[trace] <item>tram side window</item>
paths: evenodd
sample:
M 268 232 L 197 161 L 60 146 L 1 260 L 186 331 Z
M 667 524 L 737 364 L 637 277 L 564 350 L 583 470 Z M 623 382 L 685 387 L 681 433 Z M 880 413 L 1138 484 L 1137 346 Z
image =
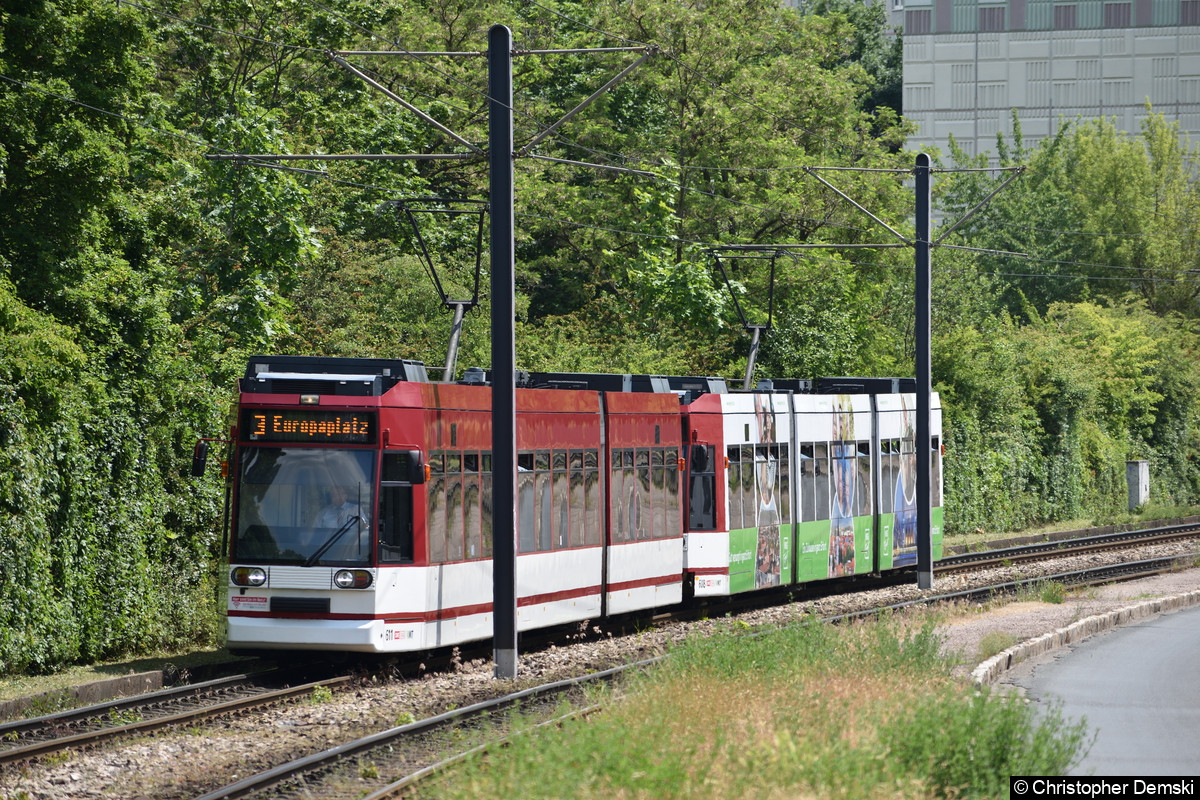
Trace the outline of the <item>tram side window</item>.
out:
M 380 501 L 380 526 L 379 559 L 381 563 L 411 563 L 413 558 L 412 487 L 386 484 L 381 486 Z
M 585 450 L 583 456 L 583 472 L 585 503 L 584 507 L 585 525 L 585 543 L 589 545 L 601 545 L 603 540 L 602 511 L 602 500 L 599 461 L 599 450 Z
M 636 452 L 636 472 L 634 473 L 636 482 L 637 524 L 630 528 L 631 538 L 641 539 L 656 538 L 656 525 L 651 482 L 650 455 L 651 451 L 640 447 Z
M 940 437 L 935 436 L 930 438 L 932 442 L 931 465 L 931 505 L 939 508 L 942 504 L 942 459 Z
M 831 468 L 829 460 L 829 447 L 827 443 L 822 442 L 813 444 L 814 452 L 814 504 L 816 520 L 831 519 Z
M 894 440 L 882 439 L 879 444 L 880 452 L 880 513 L 887 514 L 893 513 L 894 507 L 895 477 L 895 466 L 894 461 L 895 457 L 893 452 Z
M 462 458 L 462 474 L 465 542 L 466 549 L 465 556 L 468 560 L 482 557 L 481 532 L 482 528 L 480 459 L 478 453 L 466 452 Z
M 652 538 L 662 538 L 666 535 L 667 527 L 667 509 L 668 499 L 666 491 L 666 470 L 664 465 L 665 455 L 663 449 L 655 447 L 650 452 L 650 465 L 649 476 L 652 523 L 648 535 Z
M 481 521 L 481 557 L 490 558 L 493 554 L 493 490 L 492 457 L 490 452 L 485 451 L 481 455 L 481 507 L 480 511 Z
M 519 453 L 517 457 L 517 474 L 519 549 L 520 553 L 533 552 L 537 549 L 536 526 L 536 503 L 534 477 L 534 454 L 530 453 Z
M 440 563 L 446 560 L 447 545 L 446 520 L 446 490 L 445 455 L 443 451 L 429 451 L 427 460 L 430 476 L 427 482 L 427 523 L 429 542 L 429 562 Z
M 664 525 L 661 536 L 668 537 L 679 535 L 681 501 L 680 472 L 679 466 L 680 458 L 679 450 L 674 447 L 664 448 L 664 476 L 665 482 L 663 502 L 664 506 Z
M 609 477 L 609 483 L 612 508 L 612 542 L 620 542 L 627 541 L 626 500 L 621 450 L 613 450 L 611 457 L 611 465 Z
M 462 472 L 462 456 L 460 452 L 447 451 L 445 455 L 446 519 L 446 561 L 453 562 L 464 560 L 464 486 Z
M 800 522 L 808 522 L 816 520 L 816 475 L 815 471 L 816 463 L 814 456 L 814 445 L 810 443 L 800 444 L 799 452 L 800 462 L 799 468 Z
M 754 527 L 758 525 L 757 514 L 759 504 L 756 489 L 755 466 L 756 462 L 755 445 L 745 443 L 741 448 L 741 478 L 742 504 L 742 527 Z
M 742 520 L 741 462 L 741 447 L 737 445 L 727 447 L 728 469 L 728 484 L 727 491 L 729 511 L 728 518 L 728 530 L 735 530 L 743 527 Z
M 463 531 L 465 535 L 465 553 L 462 557 L 469 559 L 491 558 L 493 550 L 493 492 L 492 455 L 490 451 L 477 452 L 465 450 L 461 455 L 462 505 Z
M 692 445 L 690 450 L 689 465 L 690 486 L 688 490 L 689 516 L 689 529 L 699 531 L 711 531 L 716 529 L 715 481 L 713 449 L 710 445 Z
M 587 544 L 587 534 L 585 513 L 585 483 L 583 465 L 583 450 L 571 450 L 568 457 L 569 512 L 568 527 L 569 545 L 574 546 L 579 546 Z
M 618 523 L 614 540 L 622 542 L 635 541 L 644 537 L 644 533 L 650 522 L 646 506 L 648 486 L 643 487 L 639 474 L 642 468 L 634 464 L 641 464 L 643 456 L 647 456 L 645 469 L 647 473 L 645 481 L 648 485 L 648 451 L 637 451 L 631 447 L 613 451 L 612 488 Z
M 778 468 L 778 502 L 780 522 L 784 524 L 789 524 L 793 521 L 791 504 L 790 469 L 790 448 L 788 444 L 771 445 L 771 451 L 777 460 Z
M 622 453 L 622 465 L 623 497 L 626 522 L 625 533 L 625 541 L 634 541 L 638 538 L 644 524 L 638 486 L 637 474 L 634 464 L 636 456 L 635 449 L 624 449 Z
M 754 462 L 753 480 L 756 494 L 753 498 L 753 505 L 749 507 L 744 499 L 743 510 L 752 507 L 757 510 L 759 517 L 756 523 L 747 518 L 743 521 L 745 525 L 765 525 L 791 522 L 790 507 L 787 446 L 776 444 L 759 444 L 753 446 Z
M 891 460 L 892 466 L 892 473 L 889 485 L 891 489 L 891 513 L 896 513 L 902 508 L 903 500 L 903 493 L 908 479 L 904 474 L 904 461 L 902 453 L 903 444 L 901 439 L 893 439 L 892 444 Z M 898 497 L 897 492 L 902 492 Z
M 661 539 L 679 535 L 680 518 L 679 451 L 677 447 L 656 447 L 649 450 L 649 493 L 652 516 L 652 526 L 645 533 L 650 538 Z
M 553 507 L 552 512 L 554 523 L 553 536 L 555 549 L 568 547 L 569 515 L 569 474 L 567 470 L 567 451 L 554 451 L 551 461 L 552 475 L 552 499 Z
M 535 482 L 538 510 L 537 533 L 537 549 L 541 551 L 549 551 L 552 547 L 553 533 L 552 527 L 553 513 L 550 465 L 550 450 L 540 450 L 535 453 Z
M 871 457 L 871 447 L 869 441 L 859 441 L 857 445 L 858 485 L 855 495 L 855 516 L 869 515 L 873 513 L 873 491 Z
M 518 509 L 519 551 L 524 553 L 600 544 L 602 535 L 599 460 L 597 450 L 541 450 L 518 454 Z M 620 488 L 625 470 L 625 460 L 623 451 L 614 451 L 613 458 L 614 485 Z M 486 550 L 490 553 L 491 529 L 485 529 Z M 490 504 L 490 473 L 484 473 L 488 488 L 487 500 Z M 614 506 L 619 508 L 619 500 L 614 498 Z M 630 450 L 629 465 L 634 462 Z

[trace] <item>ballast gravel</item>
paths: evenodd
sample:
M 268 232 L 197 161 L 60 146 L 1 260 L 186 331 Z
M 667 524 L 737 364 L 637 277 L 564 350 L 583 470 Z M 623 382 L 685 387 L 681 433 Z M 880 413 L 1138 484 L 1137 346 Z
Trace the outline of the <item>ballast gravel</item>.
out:
M 172 800 L 198 797 L 266 769 L 416 719 L 507 693 L 515 685 L 494 679 L 492 662 L 483 660 L 460 664 L 455 672 L 431 674 L 415 680 L 368 680 L 321 703 L 299 703 L 133 740 L 51 758 L 0 773 L 0 800 L 68 800 L 99 798 L 106 800 Z M 1060 604 L 1031 599 L 941 610 L 943 650 L 959 657 L 958 671 L 965 677 L 988 653 L 980 653 L 980 645 L 989 634 L 1006 633 L 1014 642 L 1032 638 L 1085 618 L 1125 606 L 1138 599 L 1170 596 L 1200 589 L 1200 569 L 1191 568 L 1164 575 L 1069 593 Z M 813 616 L 826 617 L 994 583 L 1045 576 L 1111 563 L 1175 556 L 1194 564 L 1200 553 L 1200 540 L 1192 539 L 1111 553 L 1093 554 L 935 578 L 934 588 L 923 592 L 912 585 L 870 590 L 739 614 L 738 620 L 750 626 L 784 624 Z M 518 681 L 523 685 L 537 684 L 661 654 L 683 637 L 716 631 L 730 622 L 720 619 L 667 625 L 629 635 L 569 643 L 520 656 Z

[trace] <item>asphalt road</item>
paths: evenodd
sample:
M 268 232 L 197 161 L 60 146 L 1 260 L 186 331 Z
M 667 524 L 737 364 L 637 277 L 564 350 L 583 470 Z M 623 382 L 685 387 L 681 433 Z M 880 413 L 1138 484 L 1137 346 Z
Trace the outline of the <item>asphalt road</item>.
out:
M 1071 719 L 1085 718 L 1089 728 L 1097 733 L 1094 744 L 1082 762 L 1068 774 L 1102 776 L 1200 776 L 1200 607 L 1195 607 L 1101 633 L 1009 676 L 1007 682 L 1024 688 L 1029 698 L 1044 702 L 1057 698 L 1065 715 Z

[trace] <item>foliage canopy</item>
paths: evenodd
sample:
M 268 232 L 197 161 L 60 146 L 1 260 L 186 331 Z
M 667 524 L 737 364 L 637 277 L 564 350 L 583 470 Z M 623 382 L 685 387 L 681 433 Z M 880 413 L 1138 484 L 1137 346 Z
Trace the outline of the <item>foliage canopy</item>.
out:
M 813 167 L 866 167 L 825 177 L 902 232 L 909 229 L 907 124 L 897 112 L 899 40 L 886 36 L 880 7 L 826 0 L 789 10 L 774 0 L 612 0 L 467 3 L 463 0 L 279 0 L 152 0 L 134 5 L 93 0 L 16 0 L 0 11 L 0 525 L 0 672 L 51 669 L 68 662 L 212 641 L 221 482 L 183 477 L 193 442 L 225 430 L 234 382 L 250 352 L 383 356 L 442 362 L 450 322 L 398 200 L 432 197 L 434 206 L 487 198 L 486 160 L 361 160 L 280 164 L 208 159 L 229 154 L 472 154 L 471 150 L 332 61 L 328 50 L 389 50 L 409 55 L 354 57 L 357 67 L 475 147 L 487 149 L 486 76 L 482 58 L 412 54 L 483 49 L 490 25 L 509 24 L 521 53 L 515 71 L 518 151 L 547 134 L 516 161 L 519 361 L 523 369 L 742 375 L 749 345 L 741 323 L 771 321 L 757 375 L 908 374 L 912 348 L 911 266 L 900 250 L 836 248 L 777 257 L 774 289 L 769 258 L 728 260 L 730 287 L 717 280 L 715 254 L 732 245 L 888 245 L 896 240 L 814 176 Z M 1015 132 L 999 142 L 1004 164 L 1028 164 L 1030 175 L 999 195 L 936 256 L 935 378 L 947 407 L 947 521 L 952 529 L 1003 528 L 1119 509 L 1123 459 L 1151 459 L 1158 497 L 1186 504 L 1199 496 L 1196 347 L 1198 304 L 1195 152 L 1152 113 L 1140 138 L 1123 135 L 1105 121 L 1081 122 L 1032 147 Z M 421 229 L 448 296 L 472 290 L 476 238 L 465 217 L 444 215 Z M 972 173 L 939 179 L 939 199 L 948 219 L 973 206 L 995 186 L 990 176 Z M 462 367 L 489 363 L 487 296 L 464 324 Z M 561 55 L 533 50 L 647 47 L 656 53 L 556 130 L 547 129 L 642 55 L 625 49 Z

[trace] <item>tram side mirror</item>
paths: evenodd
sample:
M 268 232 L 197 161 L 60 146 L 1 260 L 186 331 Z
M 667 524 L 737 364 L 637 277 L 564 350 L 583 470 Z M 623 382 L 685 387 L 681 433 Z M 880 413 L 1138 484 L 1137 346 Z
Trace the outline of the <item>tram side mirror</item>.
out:
M 191 473 L 193 477 L 202 477 L 205 472 L 209 448 L 209 442 L 200 439 L 195 445 Z
M 425 465 L 422 463 L 420 450 L 409 450 L 407 453 L 407 461 L 409 468 L 408 481 L 415 485 L 426 483 L 426 472 Z
M 691 466 L 692 473 L 702 473 L 708 471 L 708 446 L 700 444 L 693 444 L 691 448 L 690 458 Z

